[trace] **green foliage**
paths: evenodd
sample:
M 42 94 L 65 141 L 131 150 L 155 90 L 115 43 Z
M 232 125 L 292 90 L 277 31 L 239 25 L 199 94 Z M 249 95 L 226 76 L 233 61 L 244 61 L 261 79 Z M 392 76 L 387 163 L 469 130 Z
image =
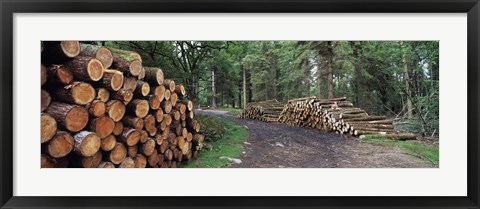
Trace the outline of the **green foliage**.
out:
M 197 158 L 186 164 L 182 167 L 189 168 L 221 168 L 228 167 L 230 164 L 228 160 L 219 158 L 223 156 L 227 156 L 233 158 L 238 158 L 242 154 L 243 150 L 243 141 L 245 141 L 247 135 L 247 131 L 246 129 L 231 122 L 226 120 L 220 119 L 220 121 L 225 128 L 225 133 L 223 137 L 219 139 L 214 141 L 206 142 L 214 148 L 210 151 L 205 149 L 200 152 Z
M 221 119 L 214 117 L 209 117 L 205 116 L 199 115 L 196 117 L 200 124 L 201 124 L 200 128 L 200 132 L 204 134 L 205 134 L 205 141 L 214 141 L 223 138 L 225 134 L 225 128 L 224 123 L 222 123 Z
M 185 86 L 188 93 L 188 98 L 194 101 L 195 105 L 210 106 L 215 97 L 216 107 L 241 108 L 244 101 L 250 102 L 274 99 L 283 102 L 295 98 L 315 95 L 321 98 L 327 98 L 328 83 L 332 83 L 334 97 L 346 96 L 356 106 L 364 109 L 370 114 L 406 118 L 408 112 L 406 102 L 409 98 L 413 103 L 413 117 L 410 121 L 412 130 L 425 135 L 438 134 L 439 41 L 262 41 L 98 41 L 89 43 L 136 51 L 141 54 L 144 66 L 155 66 L 163 69 L 166 78 L 171 78 Z M 330 81 L 327 70 L 327 58 L 332 55 L 332 78 Z M 408 68 L 409 82 L 405 79 L 403 58 L 405 58 Z M 212 70 L 215 74 L 215 95 L 212 90 Z M 244 81 L 246 86 L 245 93 L 243 87 Z M 242 79 L 245 71 L 245 81 Z

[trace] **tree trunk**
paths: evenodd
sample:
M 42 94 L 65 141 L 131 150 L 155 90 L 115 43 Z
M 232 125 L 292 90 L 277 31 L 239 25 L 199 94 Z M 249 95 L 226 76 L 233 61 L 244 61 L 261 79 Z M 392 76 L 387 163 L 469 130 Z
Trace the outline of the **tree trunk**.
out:
M 63 129 L 73 132 L 77 132 L 85 128 L 88 122 L 88 113 L 85 108 L 80 106 L 62 103 L 56 102 L 52 102 L 45 112 L 51 116 L 56 120 L 58 126 Z
M 139 99 L 135 99 L 128 103 L 127 106 L 127 113 L 134 116 L 141 118 L 143 118 L 148 114 L 149 110 L 149 104 L 147 100 Z
M 148 95 L 150 92 L 150 85 L 146 82 L 139 80 L 137 80 L 136 85 L 135 91 L 134 92 L 134 96 L 140 97 L 144 97 Z
M 124 78 L 123 74 L 119 71 L 115 70 L 104 70 L 104 74 L 101 83 L 102 86 L 112 91 L 117 91 L 121 89 L 124 83 Z
M 66 67 L 62 65 L 53 65 L 46 68 L 47 78 L 48 76 L 48 82 L 49 84 L 60 85 L 65 85 L 70 84 L 73 80 L 73 75 L 70 70 Z
M 42 89 L 41 92 L 41 112 L 42 112 L 46 109 L 47 109 L 50 104 L 52 99 L 51 98 L 50 94 L 46 91 Z
M 164 79 L 164 75 L 163 71 L 159 68 L 149 67 L 144 67 L 145 71 L 145 76 L 144 80 L 148 82 L 153 86 L 162 85 L 163 85 Z
M 94 99 L 97 99 L 105 103 L 110 99 L 110 93 L 107 89 L 103 88 L 98 88 L 94 91 L 96 91 L 96 98 Z
M 53 117 L 48 114 L 44 113 L 42 113 L 41 116 L 41 143 L 43 143 L 47 142 L 56 134 L 57 130 L 57 123 Z
M 129 128 L 124 128 L 124 129 L 120 137 L 121 140 L 128 146 L 132 146 L 136 145 L 139 141 L 141 137 L 141 132 L 135 129 Z
M 137 168 L 145 168 L 147 164 L 147 159 L 144 155 L 140 154 L 137 154 L 134 159 L 134 163 L 135 163 L 134 167 Z
M 86 110 L 89 112 L 90 116 L 95 117 L 100 117 L 104 115 L 106 110 L 105 103 L 99 100 L 95 100 L 85 106 Z
M 96 167 L 99 168 L 115 168 L 115 165 L 114 164 L 110 162 L 103 161 Z
M 57 88 L 54 92 L 54 94 L 55 100 L 69 103 L 73 103 L 81 105 L 85 105 L 91 102 L 95 99 L 96 94 L 95 90 L 90 84 L 82 82 L 74 82 L 70 84 L 61 88 Z
M 160 108 L 160 104 L 161 102 L 159 98 L 159 96 L 155 95 L 148 95 L 147 97 L 149 105 L 151 110 L 158 110 Z
M 328 76 L 327 80 L 328 88 L 328 99 L 332 99 L 334 97 L 333 94 L 333 43 L 330 41 L 328 41 L 327 44 L 327 64 Z
M 116 138 L 113 134 L 101 139 L 101 145 L 100 147 L 102 151 L 106 151 L 107 152 L 112 150 L 115 146 L 117 141 L 116 142 Z
M 47 147 L 47 153 L 51 156 L 55 158 L 59 158 L 67 156 L 73 149 L 74 141 L 73 137 L 67 132 L 63 131 L 58 131 L 54 137 L 48 142 Z
M 121 143 L 117 142 L 115 146 L 111 151 L 106 153 L 106 159 L 112 163 L 116 165 L 120 164 L 126 156 L 127 154 L 127 150 L 125 146 Z
M 57 64 L 65 62 L 65 61 L 75 57 L 79 55 L 80 53 L 80 45 L 78 41 L 43 41 L 44 45 L 43 53 L 42 58 L 42 63 L 51 64 Z
M 106 103 L 106 112 L 108 116 L 114 120 L 114 122 L 117 122 L 121 120 L 125 114 L 126 110 L 126 109 L 125 105 L 121 102 L 117 100 L 111 100 Z
M 137 60 L 128 61 L 122 57 L 116 56 L 114 52 L 113 62 L 111 68 L 121 71 L 124 75 L 136 77 L 139 76 L 143 68 L 142 63 L 141 61 Z
M 78 56 L 73 59 L 65 63 L 65 67 L 69 69 L 70 71 L 74 76 L 75 80 L 86 81 L 99 81 L 103 76 L 104 72 L 104 68 L 102 64 L 98 59 L 90 57 L 82 56 Z
M 119 122 L 115 122 L 115 127 L 113 133 L 113 135 L 118 136 L 123 132 L 123 130 L 124 126 L 122 122 L 118 121 Z
M 183 85 L 176 85 L 174 92 L 180 96 L 181 97 L 185 96 L 186 95 L 186 91 Z
M 102 62 L 103 67 L 106 69 L 110 68 L 112 64 L 113 60 L 113 56 L 111 51 L 107 48 L 102 46 L 86 44 L 81 43 L 83 44 L 80 44 L 80 54 L 83 56 L 87 56 L 94 57 Z
M 129 90 L 133 92 L 136 90 L 137 84 L 137 79 L 133 77 L 129 76 L 127 77 L 125 77 L 124 80 L 123 88 Z
M 211 74 L 211 89 L 212 93 L 211 100 L 211 106 L 212 108 L 216 108 L 216 103 L 215 99 L 216 97 L 215 80 L 215 71 L 212 67 Z
M 409 70 L 407 56 L 405 46 L 403 41 L 400 43 L 403 53 L 402 59 L 403 63 L 403 71 L 405 84 L 406 86 L 405 87 L 407 102 L 407 107 L 408 119 L 412 119 L 413 117 L 413 107 L 411 97 L 410 85 Z
M 133 94 L 130 90 L 121 88 L 123 89 L 121 89 L 114 93 L 112 98 L 123 102 L 126 104 L 128 104 L 133 98 Z
M 165 87 L 162 85 L 158 86 L 157 85 L 154 89 L 154 90 L 153 94 L 157 95 L 159 98 L 160 102 L 162 102 L 165 98 Z
M 101 117 L 90 120 L 89 125 L 89 130 L 96 133 L 100 138 L 102 138 L 106 137 L 112 133 L 115 126 L 114 120 L 107 116 L 101 116 Z
M 95 153 L 99 151 L 101 143 L 101 141 L 100 137 L 96 134 L 92 132 L 87 131 L 83 131 L 78 133 L 74 136 L 74 151 L 78 154 L 85 157 L 89 157 L 94 155 Z

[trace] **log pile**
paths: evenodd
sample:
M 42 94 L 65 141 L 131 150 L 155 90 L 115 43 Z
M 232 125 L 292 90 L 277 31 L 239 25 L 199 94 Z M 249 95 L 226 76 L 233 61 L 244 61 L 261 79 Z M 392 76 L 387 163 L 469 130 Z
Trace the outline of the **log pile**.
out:
M 185 88 L 170 79 L 164 79 L 163 71 L 159 68 L 143 66 L 141 56 L 135 52 L 85 44 L 81 44 L 77 41 L 51 41 L 42 43 L 41 62 L 41 168 L 81 167 L 92 168 L 173 168 L 192 159 L 202 149 L 204 137 L 199 131 L 201 125 L 194 119 L 192 102 L 186 98 Z
M 267 100 L 269 101 L 258 102 L 248 103 L 240 115 L 241 118 L 246 118 L 258 120 L 266 122 L 277 122 L 281 112 L 282 112 L 284 105 L 276 100 Z
M 346 97 L 330 99 L 318 99 L 315 97 L 306 97 L 290 100 L 284 107 L 278 119 L 278 122 L 287 124 L 298 127 L 309 127 L 341 134 L 346 134 L 361 138 L 386 138 L 394 140 L 409 140 L 416 139 L 415 134 L 409 133 L 404 133 L 394 130 L 393 124 L 393 120 L 383 116 L 369 116 L 363 109 L 354 107 L 352 103 L 346 100 Z

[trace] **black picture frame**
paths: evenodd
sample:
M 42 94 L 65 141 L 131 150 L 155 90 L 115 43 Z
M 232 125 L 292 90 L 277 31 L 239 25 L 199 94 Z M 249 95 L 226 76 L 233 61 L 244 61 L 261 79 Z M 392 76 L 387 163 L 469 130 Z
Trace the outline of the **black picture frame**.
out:
M 1 68 L 0 114 L 2 123 L 0 130 L 1 135 L 0 150 L 1 157 L 0 161 L 0 208 L 188 208 L 322 208 L 475 208 L 479 208 L 479 130 L 478 126 L 479 112 L 479 53 L 479 21 L 480 5 L 478 0 L 412 0 L 408 1 L 390 0 L 339 0 L 335 1 L 327 0 L 232 0 L 228 1 L 216 0 L 145 0 L 141 1 L 129 0 L 102 0 L 98 1 L 88 0 L 61 1 L 55 0 L 0 0 L 2 22 L 1 33 L 1 54 L 0 58 Z M 13 187 L 13 120 L 13 112 L 14 108 L 13 99 L 13 17 L 14 13 L 61 13 L 67 13 L 185 13 L 218 12 L 237 13 L 261 12 L 272 13 L 286 12 L 305 13 L 460 13 L 468 13 L 468 195 L 464 197 L 308 197 L 21 197 L 12 195 Z

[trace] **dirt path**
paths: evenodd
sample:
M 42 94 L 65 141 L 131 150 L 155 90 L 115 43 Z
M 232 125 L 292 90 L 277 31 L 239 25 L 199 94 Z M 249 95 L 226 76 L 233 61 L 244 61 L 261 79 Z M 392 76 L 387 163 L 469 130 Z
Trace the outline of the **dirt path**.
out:
M 359 141 L 355 138 L 330 133 L 326 133 L 312 129 L 291 127 L 284 124 L 274 124 L 248 119 L 241 119 L 227 114 L 223 111 L 205 110 L 198 110 L 198 114 L 213 116 L 229 120 L 248 129 L 248 139 L 244 145 L 245 153 L 240 157 L 242 164 L 234 164 L 230 167 L 255 168 L 270 168 L 289 167 L 312 168 L 334 168 L 338 167 L 347 168 L 382 168 L 405 167 L 435 167 L 432 163 L 406 153 L 394 146 L 383 144 L 363 142 Z

